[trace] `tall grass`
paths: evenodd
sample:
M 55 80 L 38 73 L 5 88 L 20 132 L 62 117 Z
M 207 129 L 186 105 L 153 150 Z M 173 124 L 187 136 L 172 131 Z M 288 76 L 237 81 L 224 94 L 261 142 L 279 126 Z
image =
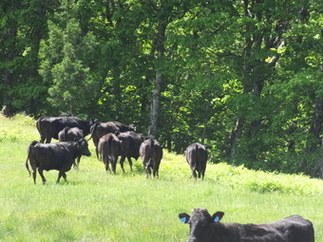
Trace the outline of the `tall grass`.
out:
M 243 167 L 233 167 L 223 163 L 214 165 L 208 164 L 204 181 L 190 179 L 190 171 L 184 157 L 165 152 L 161 165 L 159 179 L 146 179 L 140 161 L 135 161 L 134 173 L 129 172 L 129 166 L 125 162 L 126 175 L 122 173 L 119 165 L 116 176 L 105 172 L 104 165 L 96 159 L 92 142 L 90 144 L 92 156 L 82 158 L 79 170 L 72 170 L 67 173 L 68 184 L 62 180 L 59 184 L 55 183 L 58 175 L 57 171 L 44 172 L 48 184 L 42 185 L 39 175 L 35 186 L 24 166 L 27 148 L 31 141 L 40 139 L 33 120 L 25 115 L 19 115 L 10 120 L 0 116 L 0 202 L 1 206 L 0 219 L 0 241 L 155 241 L 186 241 L 189 228 L 178 221 L 177 214 L 181 212 L 188 212 L 195 207 L 207 207 L 211 213 L 221 210 L 226 212 L 222 222 L 259 223 L 273 221 L 292 214 L 299 214 L 309 219 L 314 223 L 317 242 L 323 241 L 323 182 L 300 175 L 275 174 L 250 170 Z

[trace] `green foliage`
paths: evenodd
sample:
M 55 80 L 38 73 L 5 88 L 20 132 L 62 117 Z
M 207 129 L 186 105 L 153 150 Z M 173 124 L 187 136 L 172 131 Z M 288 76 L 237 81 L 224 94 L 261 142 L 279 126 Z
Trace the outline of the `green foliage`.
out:
M 94 37 L 90 31 L 84 36 L 82 35 L 78 20 L 75 16 L 74 12 L 76 7 L 76 3 L 68 3 L 64 1 L 61 7 L 65 10 L 57 15 L 62 17 L 61 21 L 65 23 L 62 28 L 62 23 L 56 24 L 53 22 L 50 23 L 51 29 L 48 42 L 44 49 L 44 58 L 40 72 L 45 80 L 52 83 L 48 91 L 50 95 L 49 101 L 53 106 L 62 112 L 66 111 L 70 114 L 84 112 L 90 105 L 83 99 L 97 89 L 98 84 L 94 82 L 90 71 L 90 67 L 85 65 L 90 62 L 87 60 L 92 54 L 97 45 Z

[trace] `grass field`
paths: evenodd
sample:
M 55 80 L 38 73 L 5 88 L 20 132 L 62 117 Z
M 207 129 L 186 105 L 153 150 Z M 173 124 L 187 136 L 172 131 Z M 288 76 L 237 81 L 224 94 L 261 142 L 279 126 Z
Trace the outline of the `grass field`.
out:
M 96 159 L 93 145 L 90 141 L 91 157 L 82 157 L 79 170 L 73 169 L 67 173 L 68 184 L 61 180 L 60 184 L 55 183 L 58 175 L 57 171 L 44 172 L 47 182 L 46 186 L 41 184 L 41 179 L 37 175 L 37 182 L 35 186 L 24 165 L 27 153 L 27 148 L 31 141 L 40 139 L 33 120 L 23 115 L 18 115 L 9 120 L 0 115 L 0 205 L 0 241 L 148 241 L 163 241 L 168 242 L 186 241 L 189 229 L 187 225 L 180 223 L 177 214 L 181 212 L 189 213 L 193 207 L 207 207 L 211 214 L 219 210 L 226 212 L 222 222 L 261 223 L 273 221 L 294 214 L 299 214 L 311 220 L 314 224 L 317 242 L 323 242 L 323 181 L 309 178 L 301 175 L 276 174 L 250 170 L 243 167 L 233 167 L 223 163 L 208 165 L 204 181 L 190 179 L 190 171 L 183 155 L 176 155 L 165 152 L 160 169 L 160 179 L 146 179 L 139 158 L 135 163 L 134 173 L 129 172 L 129 165 L 125 163 L 126 174 L 122 174 L 120 166 L 117 166 L 117 175 L 106 173 L 102 162 Z

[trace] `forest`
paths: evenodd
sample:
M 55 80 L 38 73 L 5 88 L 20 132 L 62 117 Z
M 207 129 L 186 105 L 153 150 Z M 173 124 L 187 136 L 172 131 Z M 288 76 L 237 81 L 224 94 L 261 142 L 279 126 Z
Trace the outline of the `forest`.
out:
M 182 153 L 191 142 L 200 142 L 208 146 L 211 162 L 225 162 L 235 165 L 243 165 L 249 168 L 288 173 L 303 173 L 316 177 L 322 154 L 323 98 L 323 2 L 319 0 L 228 0 L 208 1 L 186 0 L 1 0 L 0 8 L 0 107 L 6 118 L 22 112 L 37 119 L 41 116 L 74 115 L 84 119 L 94 118 L 103 122 L 116 120 L 126 124 L 135 124 L 139 132 L 158 139 L 169 152 Z

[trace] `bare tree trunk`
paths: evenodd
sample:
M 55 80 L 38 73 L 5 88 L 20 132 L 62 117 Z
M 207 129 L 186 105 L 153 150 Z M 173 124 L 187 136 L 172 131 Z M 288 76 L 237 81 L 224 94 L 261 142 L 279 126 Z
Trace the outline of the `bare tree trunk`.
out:
M 204 122 L 204 126 L 201 139 L 201 143 L 204 144 L 205 140 L 206 133 L 208 126 L 209 117 L 207 117 L 209 116 L 205 117 Z M 208 102 L 206 107 L 205 109 L 205 113 L 209 113 L 210 106 L 210 102 Z
M 150 123 L 149 130 L 148 134 L 149 138 L 156 138 L 157 134 L 158 120 L 158 115 L 160 103 L 161 88 L 161 84 L 163 80 L 162 75 L 163 74 L 160 74 L 158 70 L 157 70 L 155 82 L 155 88 L 153 94 L 151 107 L 150 118 Z
M 5 92 L 3 96 L 3 100 L 4 106 L 3 113 L 5 116 L 10 117 L 13 115 L 13 111 L 11 103 L 11 98 L 7 91 Z M 12 75 L 8 69 L 5 69 L 4 72 L 4 83 L 7 90 L 9 90 L 12 82 Z
M 241 136 L 243 127 L 244 125 L 244 119 L 242 118 L 238 118 L 236 122 L 235 126 L 231 133 L 230 142 L 231 144 L 230 157 L 232 161 L 232 163 L 234 163 L 236 154 L 237 154 L 238 150 L 238 142 Z
M 160 95 L 161 97 L 163 79 L 164 77 L 160 70 L 160 69 L 157 65 L 156 72 L 155 86 L 152 98 L 150 117 L 150 122 L 148 134 L 149 138 L 156 138 L 157 134 L 158 121 L 160 102 Z M 161 62 L 164 56 L 165 51 L 164 44 L 165 36 L 165 32 L 167 25 L 168 24 L 164 21 L 162 19 L 158 26 L 157 41 L 156 40 L 157 59 L 157 63 Z

